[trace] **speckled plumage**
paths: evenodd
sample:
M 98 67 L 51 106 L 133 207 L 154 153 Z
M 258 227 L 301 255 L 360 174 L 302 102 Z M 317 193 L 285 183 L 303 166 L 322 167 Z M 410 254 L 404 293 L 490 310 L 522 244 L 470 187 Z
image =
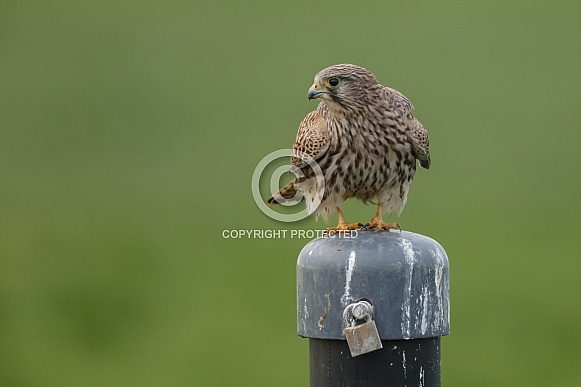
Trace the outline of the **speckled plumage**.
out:
M 297 190 L 303 194 L 310 212 L 325 217 L 338 210 L 342 219 L 341 206 L 344 200 L 354 197 L 365 203 L 375 201 L 380 205 L 378 213 L 396 211 L 400 214 L 405 205 L 410 184 L 415 174 L 417 159 L 423 168 L 430 168 L 430 159 L 428 133 L 421 123 L 412 114 L 413 106 L 407 98 L 397 90 L 380 85 L 373 74 L 364 68 L 349 64 L 341 64 L 326 68 L 318 73 L 309 92 L 309 99 L 316 98 L 322 99 L 316 110 L 308 114 L 299 127 L 293 149 L 307 154 L 317 161 L 325 177 L 325 190 L 321 204 L 315 209 L 313 205 L 316 184 L 313 172 L 299 157 L 291 157 L 291 163 L 302 170 L 304 178 L 294 180 L 269 199 L 269 204 L 275 203 L 277 199 L 293 197 Z

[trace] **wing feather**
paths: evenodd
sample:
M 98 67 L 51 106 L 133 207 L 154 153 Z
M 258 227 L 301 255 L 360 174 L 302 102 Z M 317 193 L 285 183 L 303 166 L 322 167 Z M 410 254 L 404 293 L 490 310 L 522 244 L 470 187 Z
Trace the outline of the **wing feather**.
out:
M 424 126 L 414 117 L 411 122 L 411 126 L 413 137 L 412 145 L 413 149 L 414 155 L 419 161 L 421 166 L 426 169 L 429 169 L 431 162 L 430 158 L 429 145 L 429 138 L 428 133 Z
M 322 157 L 329 147 L 330 141 L 330 133 L 327 127 L 327 122 L 321 109 L 317 109 L 307 115 L 301 123 L 298 130 L 295 142 L 293 146 L 293 155 L 291 158 L 291 164 L 298 167 L 301 167 L 307 164 L 307 160 L 301 157 L 301 152 L 316 160 Z
M 414 155 L 423 168 L 429 169 L 431 162 L 430 158 L 428 133 L 424 126 L 413 116 L 412 112 L 414 108 L 411 102 L 400 92 L 394 89 L 384 86 L 387 99 L 392 105 L 399 112 L 402 117 L 406 117 L 408 122 L 408 127 L 410 130 L 410 138 Z

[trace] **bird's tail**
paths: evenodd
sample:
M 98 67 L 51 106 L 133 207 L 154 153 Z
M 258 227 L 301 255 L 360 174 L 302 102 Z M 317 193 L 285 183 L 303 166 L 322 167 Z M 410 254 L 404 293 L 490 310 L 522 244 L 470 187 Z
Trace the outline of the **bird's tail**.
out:
M 275 204 L 299 202 L 302 198 L 302 195 L 297 195 L 297 191 L 295 187 L 296 180 L 293 180 L 270 198 L 269 198 L 267 202 L 269 206 L 275 205 Z

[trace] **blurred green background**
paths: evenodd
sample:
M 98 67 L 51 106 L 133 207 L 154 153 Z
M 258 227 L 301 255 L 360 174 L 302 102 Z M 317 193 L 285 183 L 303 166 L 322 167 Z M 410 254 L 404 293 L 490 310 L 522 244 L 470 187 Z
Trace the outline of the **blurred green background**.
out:
M 308 341 L 296 336 L 295 260 L 307 239 L 222 239 L 223 229 L 322 229 L 326 223 L 310 219 L 293 224 L 278 223 L 260 212 L 252 199 L 250 180 L 257 162 L 271 151 L 291 147 L 300 120 L 317 105 L 305 97 L 314 75 L 327 65 L 348 62 L 373 70 L 380 82 L 400 90 L 414 102 L 416 115 L 431 133 L 432 169 L 419 171 L 400 221 L 403 228 L 430 236 L 444 245 L 451 263 L 452 334 L 442 339 L 442 377 L 445 386 L 576 386 L 581 383 L 580 174 L 578 163 L 581 83 L 581 3 L 575 1 L 399 2 L 191 2 L 170 0 L 163 2 L 100 1 L 0 2 L 0 386 L 303 386 L 308 384 Z M 375 208 L 351 201 L 344 207 L 348 220 L 368 221 Z

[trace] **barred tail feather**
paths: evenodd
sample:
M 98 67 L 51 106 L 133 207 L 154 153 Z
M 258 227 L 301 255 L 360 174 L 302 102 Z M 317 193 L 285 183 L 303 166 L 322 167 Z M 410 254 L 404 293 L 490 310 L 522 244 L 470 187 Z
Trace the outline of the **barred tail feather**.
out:
M 280 204 L 284 202 L 298 202 L 302 199 L 302 195 L 297 196 L 297 192 L 295 188 L 295 181 L 292 181 L 281 189 L 281 190 L 268 199 L 267 204 L 270 206 L 277 204 Z

